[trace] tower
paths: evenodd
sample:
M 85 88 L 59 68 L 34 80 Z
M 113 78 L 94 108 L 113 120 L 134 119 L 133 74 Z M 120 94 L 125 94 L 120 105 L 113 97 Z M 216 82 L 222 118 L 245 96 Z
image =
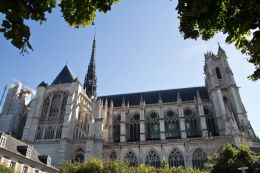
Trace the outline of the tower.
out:
M 97 84 L 96 86 L 97 80 L 96 75 L 95 70 L 96 72 L 96 66 L 95 61 L 96 55 L 96 41 L 94 36 L 94 38 L 92 48 L 91 58 L 90 62 L 88 66 L 88 70 L 86 75 L 85 78 L 84 85 L 84 89 L 86 93 L 89 98 L 96 97 L 96 90 Z
M 208 90 L 210 98 L 212 101 L 214 109 L 219 132 L 220 135 L 235 135 L 240 134 L 244 136 L 244 137 L 255 138 L 255 135 L 253 131 L 249 121 L 248 122 L 246 111 L 242 102 L 239 92 L 239 88 L 236 84 L 232 71 L 228 63 L 226 54 L 224 50 L 219 46 L 217 55 L 212 54 L 214 53 L 209 52 L 205 54 L 205 64 L 204 69 L 206 76 L 205 83 L 206 81 L 206 86 Z

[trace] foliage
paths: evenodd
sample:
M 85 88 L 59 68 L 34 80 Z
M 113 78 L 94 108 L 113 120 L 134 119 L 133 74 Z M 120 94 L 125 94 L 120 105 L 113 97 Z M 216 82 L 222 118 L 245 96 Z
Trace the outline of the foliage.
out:
M 9 0 L 0 0 L 0 14 L 3 19 L 2 22 L 2 27 L 0 27 L 0 32 L 2 32 L 7 40 L 11 40 L 11 43 L 16 47 L 21 50 L 21 54 L 28 53 L 27 48 L 32 49 L 32 47 L 29 41 L 30 35 L 30 28 L 24 23 L 28 20 L 32 20 L 40 23 L 46 21 L 46 13 L 51 13 L 53 8 L 58 5 L 61 7 L 61 11 L 66 22 L 71 26 L 76 28 L 81 27 L 88 26 L 92 24 L 96 15 L 96 11 L 102 12 L 106 12 L 111 9 L 112 5 L 120 0 L 61 0 L 59 4 L 57 0 L 21 0 L 17 1 Z
M 0 173 L 14 173 L 14 170 L 5 166 L 5 165 L 0 164 Z
M 210 173 L 205 171 L 204 172 L 199 170 L 190 168 L 186 169 L 182 167 L 177 167 L 172 168 L 168 167 L 166 162 L 163 167 L 157 168 L 148 165 L 140 164 L 138 166 L 134 167 L 129 166 L 128 162 L 123 160 L 115 160 L 103 161 L 96 159 L 92 159 L 84 163 L 72 163 L 67 161 L 62 164 L 60 168 L 58 173 Z
M 235 43 L 236 48 L 240 49 L 242 53 L 249 56 L 248 61 L 254 64 L 255 68 L 254 72 L 249 79 L 256 80 L 260 78 L 260 0 L 238 0 L 191 0 L 179 0 L 176 9 L 178 11 L 180 22 L 179 31 L 184 35 L 184 39 L 196 39 L 200 37 L 204 40 L 208 40 L 212 38 L 217 32 L 221 32 L 227 35 L 226 39 L 226 43 Z
M 214 173 L 224 172 L 235 173 L 240 173 L 241 171 L 237 169 L 243 166 L 249 167 L 248 168 L 247 172 L 250 173 L 255 171 L 255 168 L 259 168 L 260 158 L 260 156 L 258 156 L 253 152 L 252 152 L 248 146 L 242 145 L 238 148 L 235 147 L 230 144 L 227 144 L 220 152 L 220 153 L 213 156 L 210 160 L 211 164 L 212 164 L 212 168 L 211 172 Z

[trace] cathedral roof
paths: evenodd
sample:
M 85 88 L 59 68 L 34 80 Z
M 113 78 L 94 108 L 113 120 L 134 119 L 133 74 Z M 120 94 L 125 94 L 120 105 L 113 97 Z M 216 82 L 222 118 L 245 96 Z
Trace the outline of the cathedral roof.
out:
M 75 82 L 74 81 L 77 79 L 73 74 L 67 65 L 64 66 L 64 67 L 52 83 L 51 85 L 62 84 Z
M 209 98 L 207 88 L 205 87 L 193 87 L 189 88 L 172 89 L 164 90 L 152 91 L 144 92 L 132 93 L 115 95 L 103 96 L 98 97 L 103 100 L 108 100 L 109 104 L 111 103 L 111 99 L 113 101 L 113 105 L 114 107 L 118 107 L 122 105 L 122 101 L 124 97 L 126 105 L 129 101 L 129 105 L 139 105 L 140 103 L 140 98 L 142 97 L 146 104 L 154 104 L 158 103 L 158 100 L 160 96 L 163 102 L 176 102 L 177 100 L 178 92 L 180 96 L 182 101 L 185 101 L 194 100 L 194 96 L 197 96 L 197 90 L 199 93 L 201 98 L 203 99 L 207 99 Z

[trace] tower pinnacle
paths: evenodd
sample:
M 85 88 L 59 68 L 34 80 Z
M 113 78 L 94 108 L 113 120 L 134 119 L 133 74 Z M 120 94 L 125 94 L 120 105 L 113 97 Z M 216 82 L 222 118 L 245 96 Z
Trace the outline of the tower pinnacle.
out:
M 84 89 L 89 98 L 96 97 L 96 90 L 97 84 L 96 86 L 97 80 L 96 75 L 95 70 L 96 72 L 96 65 L 95 61 L 96 57 L 96 44 L 95 35 L 93 41 L 91 57 L 90 62 L 88 66 L 88 70 L 86 75 L 85 78 L 84 85 Z

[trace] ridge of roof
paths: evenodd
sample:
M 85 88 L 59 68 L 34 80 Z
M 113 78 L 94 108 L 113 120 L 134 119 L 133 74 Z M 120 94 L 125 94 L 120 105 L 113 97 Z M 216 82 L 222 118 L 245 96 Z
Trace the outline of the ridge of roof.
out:
M 199 87 L 195 87 L 181 88 L 173 89 L 159 90 L 153 91 L 139 92 L 122 94 L 114 95 L 103 96 L 99 96 L 98 98 L 103 99 L 107 99 L 110 106 L 110 104 L 113 99 L 113 103 L 114 107 L 116 107 L 121 106 L 123 97 L 125 101 L 130 103 L 130 105 L 139 105 L 141 96 L 142 96 L 146 104 L 154 104 L 158 103 L 159 94 L 161 97 L 163 102 L 176 102 L 178 94 L 180 95 L 182 101 L 187 101 L 194 100 L 194 96 L 195 98 L 197 96 L 197 92 L 199 92 L 201 98 L 203 99 L 207 99 L 209 98 L 207 89 L 204 85 Z

